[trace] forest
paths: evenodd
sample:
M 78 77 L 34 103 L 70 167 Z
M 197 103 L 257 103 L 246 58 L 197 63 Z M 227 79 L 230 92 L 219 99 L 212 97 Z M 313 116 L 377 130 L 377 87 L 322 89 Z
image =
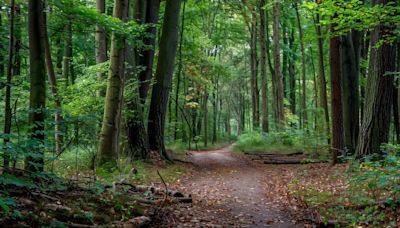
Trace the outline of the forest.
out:
M 0 227 L 72 227 L 83 228 L 106 227 L 400 227 L 400 3 L 396 0 L 0 0 Z

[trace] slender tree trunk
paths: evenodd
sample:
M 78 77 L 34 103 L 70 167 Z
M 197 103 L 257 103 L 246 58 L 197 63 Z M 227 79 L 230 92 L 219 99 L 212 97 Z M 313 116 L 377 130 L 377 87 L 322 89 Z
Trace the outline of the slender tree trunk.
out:
M 178 136 L 178 132 L 179 104 L 179 96 L 181 80 L 182 71 L 183 67 L 182 52 L 184 37 L 185 20 L 186 0 L 183 1 L 183 2 L 181 18 L 180 41 L 179 39 L 179 52 L 178 50 L 179 56 L 179 63 L 177 77 L 176 85 L 175 100 L 175 118 L 176 118 L 174 126 L 174 140 L 177 140 Z M 183 123 L 181 127 L 183 130 Z
M 44 170 L 44 152 L 43 147 L 45 136 L 44 132 L 45 128 L 44 127 L 46 102 L 46 83 L 45 60 L 45 53 L 40 26 L 42 25 L 43 2 L 40 0 L 29 0 L 28 5 L 28 24 L 29 42 L 30 76 L 30 115 L 29 122 L 32 127 L 31 132 L 31 139 L 35 141 L 35 144 L 30 152 L 35 154 L 27 157 L 25 165 L 26 170 L 35 172 Z
M 45 58 L 46 66 L 51 92 L 54 98 L 55 102 L 55 107 L 56 109 L 54 117 L 55 125 L 55 153 L 60 154 L 62 150 L 63 140 L 63 131 L 61 125 L 63 121 L 62 110 L 62 105 L 61 98 L 58 92 L 57 81 L 51 54 L 51 50 L 49 40 L 47 29 L 47 17 L 45 11 L 43 13 L 43 18 L 41 28 L 43 42 L 45 53 Z
M 251 72 L 251 86 L 252 108 L 252 114 L 253 128 L 255 129 L 259 128 L 260 124 L 259 109 L 259 99 L 258 78 L 257 80 L 258 74 L 258 66 L 257 45 L 257 18 L 256 14 L 253 14 L 252 16 L 250 40 L 250 44 L 251 52 L 250 56 Z
M 156 38 L 157 30 L 155 25 L 158 23 L 160 3 L 160 0 L 147 0 L 146 4 L 145 23 L 150 25 L 147 30 L 147 33 L 151 35 L 143 40 L 145 45 L 149 46 L 151 48 L 147 48 L 141 52 L 141 58 L 139 58 L 139 65 L 140 65 L 146 68 L 139 73 L 139 79 L 140 83 L 139 88 L 139 96 L 143 105 L 146 101 L 147 96 L 150 84 L 150 80 L 152 79 L 153 69 L 154 56 L 156 44 Z
M 319 71 L 318 75 L 319 81 L 320 102 L 319 100 L 320 105 L 319 106 L 324 110 L 325 124 L 325 128 L 328 140 L 329 145 L 330 143 L 330 128 L 329 111 L 328 106 L 327 91 L 326 84 L 327 84 L 325 75 L 324 54 L 323 40 L 320 22 L 320 15 L 318 14 L 317 13 L 315 22 L 316 26 L 316 31 L 318 39 L 318 59 Z
M 269 132 L 269 128 L 268 97 L 267 98 L 268 90 L 268 85 L 266 71 L 266 43 L 267 45 L 266 36 L 266 18 L 264 6 L 266 5 L 265 0 L 261 0 L 259 8 L 260 20 L 260 60 L 261 74 L 261 78 L 262 86 L 261 84 L 262 96 L 262 131 L 265 132 Z
M 14 17 L 15 19 L 14 24 L 14 42 L 13 46 L 14 50 L 13 56 L 14 55 L 12 74 L 14 76 L 20 76 L 21 74 L 21 56 L 20 51 L 22 47 L 22 38 L 21 29 L 23 25 L 22 23 L 21 10 L 21 6 L 16 3 L 14 8 L 15 13 Z
M 294 33 L 294 29 L 291 30 L 289 41 L 289 48 L 292 54 L 291 58 L 289 58 L 289 88 L 290 92 L 289 93 L 289 97 L 290 109 L 293 114 L 296 114 L 296 68 L 295 64 L 297 60 L 297 53 L 296 55 L 297 50 L 294 44 L 295 40 Z
M 106 29 L 101 26 L 97 25 L 96 28 L 96 33 L 95 37 L 96 45 L 96 64 L 100 64 L 106 62 L 107 60 L 107 44 Z M 105 14 L 106 10 L 105 0 L 96 0 L 96 8 L 98 13 Z M 104 73 L 98 71 L 97 76 L 99 80 L 103 80 L 105 77 Z M 105 91 L 104 90 L 100 90 L 98 95 L 103 97 L 105 95 Z
M 294 3 L 294 7 L 296 12 L 297 21 L 299 32 L 299 36 L 301 52 L 302 60 L 302 102 L 303 122 L 303 128 L 307 128 L 308 123 L 307 106 L 307 91 L 306 66 L 306 57 L 304 43 L 304 38 L 302 25 L 297 3 Z
M 119 117 L 122 101 L 121 93 L 122 93 L 124 81 L 124 55 L 125 41 L 124 37 L 114 32 L 112 35 L 110 67 L 108 77 L 106 97 L 103 120 L 98 151 L 98 165 L 102 165 L 106 163 L 114 163 L 117 157 L 118 151 L 116 150 L 118 147 L 119 141 L 115 134 L 118 130 L 119 122 L 120 118 Z M 113 16 L 123 21 L 123 15 L 125 4 L 125 0 L 115 0 Z
M 379 25 L 371 32 L 371 51 L 369 72 L 366 91 L 367 91 L 364 110 L 364 115 L 358 141 L 356 152 L 357 158 L 363 158 L 364 156 L 376 153 L 380 153 L 380 147 L 382 143 L 388 143 L 391 110 L 393 99 L 393 89 L 394 77 L 391 75 L 386 75 L 386 73 L 395 71 L 396 69 L 395 59 L 396 55 L 396 46 L 388 42 L 384 42 L 378 47 L 375 45 L 383 38 L 391 35 L 395 26 Z M 373 5 L 382 4 L 386 4 L 392 1 L 388 0 L 376 0 Z
M 3 76 L 5 72 L 4 63 L 4 56 L 0 54 L 0 76 Z M 2 37 L 0 36 L 0 50 L 3 50 L 4 46 L 3 45 L 4 41 L 1 39 Z M 3 26 L 2 21 L 2 16 L 0 11 L 0 29 Z M 2 88 L 1 86 L 0 88 Z
M 5 153 L 3 159 L 3 166 L 6 171 L 8 170 L 11 156 L 7 148 L 10 141 L 11 127 L 12 120 L 11 101 L 11 95 L 12 73 L 13 63 L 14 41 L 14 37 L 15 39 L 14 32 L 15 10 L 15 0 L 11 0 L 10 5 L 10 9 L 11 9 L 10 13 L 9 22 L 9 32 L 10 36 L 8 51 L 8 56 L 6 74 L 6 84 L 5 105 L 5 109 L 4 132 L 5 136 L 4 141 L 4 147 L 6 148 Z
M 71 18 L 68 18 L 66 24 L 65 29 L 64 48 L 63 69 L 63 78 L 65 81 L 66 85 L 73 84 L 74 84 L 73 72 L 72 67 L 73 54 L 72 37 L 72 23 Z
M 163 27 L 160 43 L 159 57 L 155 77 L 155 83 L 153 87 L 149 113 L 148 132 L 150 147 L 150 149 L 158 151 L 163 158 L 170 160 L 165 148 L 164 136 L 165 124 L 165 117 L 173 74 L 178 43 L 179 29 L 179 20 L 181 0 L 168 0 L 166 4 Z
M 203 121 L 204 127 L 204 147 L 207 147 L 208 145 L 208 95 L 209 97 L 208 93 L 207 88 L 205 88 L 204 101 L 203 107 L 204 113 L 204 123 Z
M 280 7 L 280 3 L 278 0 L 274 0 L 273 10 L 274 18 L 273 28 L 274 34 L 273 33 L 274 47 L 274 61 L 275 71 L 272 79 L 274 98 L 274 111 L 275 123 L 278 129 L 282 129 L 285 123 L 284 106 L 283 78 L 281 70 L 280 58 L 279 37 L 279 23 Z

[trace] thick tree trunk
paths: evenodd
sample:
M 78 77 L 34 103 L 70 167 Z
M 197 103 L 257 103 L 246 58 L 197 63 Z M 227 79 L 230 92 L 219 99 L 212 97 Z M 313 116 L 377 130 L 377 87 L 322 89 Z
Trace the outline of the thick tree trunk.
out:
M 344 138 L 344 145 L 350 152 L 354 152 L 355 147 L 357 144 L 358 135 L 359 131 L 359 66 L 359 55 L 356 53 L 359 48 L 355 47 L 355 43 L 353 41 L 351 32 L 349 34 L 342 36 L 341 41 L 341 51 L 342 91 L 343 95 L 342 99 L 343 105 L 343 116 Z
M 62 110 L 62 105 L 61 98 L 58 92 L 57 81 L 51 54 L 51 50 L 49 40 L 47 29 L 47 17 L 45 11 L 43 13 L 43 18 L 41 28 L 42 35 L 45 52 L 45 59 L 48 77 L 48 79 L 50 86 L 51 92 L 54 98 L 56 111 L 54 116 L 55 126 L 55 150 L 56 154 L 60 154 L 62 150 L 63 140 L 64 139 L 63 134 L 64 133 L 61 127 L 63 121 Z
M 101 26 L 97 25 L 96 28 L 96 33 L 95 37 L 96 45 L 96 64 L 100 64 L 103 63 L 107 61 L 107 44 L 106 29 Z M 105 0 L 96 0 L 96 8 L 98 13 L 105 14 L 106 10 Z M 97 72 L 97 76 L 99 80 L 103 80 L 106 76 L 101 72 Z M 98 95 L 103 97 L 105 95 L 105 91 L 104 90 L 100 90 Z
M 266 18 L 264 6 L 266 5 L 265 0 L 261 0 L 259 8 L 260 20 L 260 60 L 261 74 L 261 78 L 262 102 L 261 100 L 262 106 L 262 131 L 265 132 L 269 132 L 269 128 L 268 97 L 267 98 L 268 90 L 268 86 L 266 70 L 266 42 L 267 44 L 266 37 Z
M 31 133 L 31 139 L 35 141 L 35 144 L 30 152 L 35 154 L 32 156 L 27 156 L 25 164 L 25 168 L 26 170 L 35 172 L 44 170 L 44 152 L 43 147 L 45 136 L 44 132 L 45 128 L 44 127 L 46 102 L 46 83 L 45 60 L 45 53 L 40 26 L 42 25 L 43 2 L 40 0 L 29 0 L 28 5 L 28 14 L 29 12 L 28 21 L 29 44 L 30 74 L 30 109 L 29 122 L 32 126 Z
M 9 20 L 9 33 L 10 35 L 8 51 L 8 56 L 6 74 L 6 84 L 5 105 L 5 109 L 4 132 L 5 136 L 4 141 L 5 153 L 3 159 L 3 166 L 6 171 L 8 170 L 11 156 L 8 150 L 8 145 L 7 145 L 10 141 L 11 127 L 12 121 L 11 100 L 11 96 L 12 72 L 13 64 L 14 42 L 14 37 L 15 39 L 14 32 L 15 10 L 15 0 L 11 0 L 10 5 L 11 10 Z
M 273 75 L 272 81 L 274 98 L 274 114 L 276 127 L 279 129 L 283 128 L 285 123 L 284 102 L 283 79 L 281 68 L 280 59 L 279 36 L 279 23 L 280 7 L 280 3 L 278 0 L 274 0 L 273 13 L 274 21 L 273 25 L 274 57 L 274 63 L 275 71 Z
M 332 110 L 332 146 L 331 150 L 332 158 L 332 164 L 335 164 L 339 162 L 338 158 L 340 154 L 344 150 L 343 133 L 343 114 L 342 101 L 341 76 L 340 41 L 340 37 L 333 37 L 330 41 L 330 57 L 331 79 L 331 84 L 332 94 L 331 98 Z M 333 27 L 336 25 L 332 25 L 332 33 L 336 32 Z
M 393 99 L 393 90 L 394 76 L 385 74 L 390 72 L 394 72 L 396 69 L 395 59 L 396 55 L 396 46 L 388 42 L 384 42 L 378 47 L 375 45 L 383 38 L 392 35 L 393 30 L 393 26 L 378 25 L 371 33 L 371 51 L 369 71 L 366 90 L 367 91 L 364 110 L 364 115 L 360 131 L 356 152 L 357 158 L 362 158 L 369 154 L 380 153 L 380 147 L 382 143 L 388 143 L 391 110 Z M 392 1 L 386 0 L 376 0 L 373 4 L 386 4 Z
M 170 159 L 166 152 L 164 140 L 165 120 L 166 111 L 172 80 L 178 43 L 179 29 L 179 20 L 181 0 L 170 0 L 166 2 L 165 13 L 163 27 L 160 43 L 159 57 L 155 77 L 155 83 L 153 87 L 149 113 L 148 130 L 150 149 L 158 151 L 163 158 Z
M 118 130 L 119 122 L 120 118 L 119 117 L 122 101 L 121 93 L 122 93 L 124 81 L 124 52 L 125 44 L 124 37 L 114 32 L 112 35 L 110 67 L 108 77 L 106 95 L 104 113 L 99 145 L 98 150 L 98 165 L 102 165 L 106 163 L 111 163 L 115 162 L 118 152 L 117 150 L 119 141 L 115 134 Z M 124 7 L 128 7 L 125 4 L 125 0 L 115 0 L 113 16 L 122 20 L 123 18 Z
M 302 102 L 303 122 L 303 128 L 307 128 L 308 123 L 307 104 L 307 93 L 306 64 L 306 58 L 304 42 L 304 37 L 302 25 L 297 3 L 294 3 L 294 7 L 296 12 L 297 22 L 299 33 L 300 46 L 302 59 Z
M 328 140 L 328 143 L 330 143 L 330 128 L 329 111 L 328 107 L 327 90 L 326 84 L 327 84 L 325 75 L 324 54 L 323 40 L 320 22 L 320 15 L 318 14 L 317 13 L 315 22 L 316 26 L 316 31 L 318 39 L 318 59 L 319 71 L 318 75 L 319 83 L 319 91 L 320 95 L 319 106 L 324 110 L 325 128 Z

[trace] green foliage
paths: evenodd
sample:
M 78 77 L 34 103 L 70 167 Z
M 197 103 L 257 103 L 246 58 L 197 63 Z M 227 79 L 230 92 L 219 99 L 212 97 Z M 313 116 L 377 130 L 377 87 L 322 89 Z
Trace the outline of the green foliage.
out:
M 239 152 L 269 152 L 273 151 L 286 153 L 289 152 L 308 151 L 319 148 L 321 147 L 320 140 L 316 135 L 312 135 L 303 131 L 294 129 L 290 129 L 280 132 L 274 132 L 263 134 L 256 132 L 251 132 L 240 135 L 237 142 L 234 145 L 233 150 Z

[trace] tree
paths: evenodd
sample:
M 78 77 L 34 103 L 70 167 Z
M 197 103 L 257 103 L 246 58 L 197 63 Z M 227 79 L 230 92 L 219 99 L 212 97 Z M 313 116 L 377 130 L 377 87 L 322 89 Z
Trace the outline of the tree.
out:
M 113 32 L 112 36 L 110 64 L 105 101 L 104 113 L 98 149 L 98 165 L 103 165 L 108 162 L 113 163 L 117 157 L 119 141 L 115 134 L 119 132 L 120 110 L 122 99 L 121 95 L 122 93 L 124 81 L 124 62 L 125 40 L 123 35 Z M 113 17 L 118 19 L 123 20 L 123 12 L 127 6 L 124 0 L 115 0 L 114 7 Z
M 380 41 L 393 35 L 394 26 L 389 24 L 384 24 L 382 23 L 374 28 L 374 29 L 371 33 L 371 44 L 369 72 L 367 81 L 365 105 L 364 110 L 364 114 L 360 130 L 356 152 L 356 158 L 363 158 L 367 155 L 381 152 L 380 147 L 382 143 L 387 143 L 389 138 L 389 131 L 391 110 L 393 99 L 393 90 L 394 76 L 387 73 L 395 72 L 396 68 L 396 45 L 388 41 L 384 41 L 377 46 Z M 387 0 L 377 0 L 372 4 L 377 5 L 385 5 L 393 1 Z
M 14 46 L 14 37 L 15 39 L 14 32 L 15 10 L 15 0 L 11 0 L 10 5 L 10 28 L 9 30 L 10 36 L 8 52 L 8 57 L 6 75 L 6 84 L 5 107 L 5 114 L 4 129 L 4 133 L 6 136 L 4 139 L 4 145 L 7 149 L 10 141 L 11 125 L 12 120 L 11 101 L 11 92 L 13 60 Z M 4 162 L 3 162 L 5 170 L 7 170 L 9 166 L 10 155 L 7 150 L 4 156 Z
M 342 97 L 341 80 L 340 49 L 340 37 L 335 36 L 330 39 L 330 53 L 331 83 L 332 93 L 331 97 L 332 109 L 332 153 L 332 164 L 336 164 L 338 161 L 338 157 L 344 148 L 343 135 L 343 118 Z M 335 25 L 331 25 L 331 31 L 333 34 L 337 31 L 334 29 Z
M 272 76 L 273 98 L 274 113 L 275 123 L 278 128 L 283 128 L 285 120 L 284 105 L 283 77 L 281 69 L 280 60 L 279 36 L 279 25 L 280 5 L 280 1 L 274 0 L 273 9 L 273 31 L 274 53 L 274 66 L 275 70 Z
M 96 28 L 96 33 L 95 37 L 96 45 L 96 63 L 99 64 L 103 63 L 107 61 L 107 36 L 105 28 L 101 26 L 97 25 Z M 96 6 L 97 12 L 104 14 L 106 9 L 105 0 L 96 0 Z M 100 81 L 104 78 L 104 74 L 100 72 L 96 74 Z M 104 96 L 105 91 L 99 91 L 99 96 Z
M 176 54 L 178 42 L 180 6 L 181 2 L 180 0 L 170 0 L 166 2 L 165 14 L 160 42 L 159 58 L 155 75 L 155 83 L 153 87 L 149 113 L 148 130 L 150 149 L 158 151 L 163 158 L 170 159 L 166 152 L 164 140 L 165 118 L 174 68 Z
M 25 166 L 26 170 L 35 172 L 38 171 L 43 171 L 44 167 L 44 152 L 43 145 L 45 137 L 44 128 L 46 101 L 46 80 L 44 46 L 40 26 L 44 23 L 40 21 L 44 18 L 42 14 L 43 10 L 43 2 L 40 0 L 29 0 L 28 5 L 28 21 L 29 45 L 30 79 L 30 105 L 29 122 L 31 125 L 31 134 L 30 136 L 34 143 L 31 154 L 27 156 Z
M 304 38 L 302 25 L 297 3 L 294 3 L 294 7 L 296 12 L 297 23 L 299 31 L 299 37 L 300 45 L 302 60 L 302 102 L 303 122 L 303 126 L 306 130 L 308 122 L 307 107 L 307 92 L 306 69 L 306 56 L 304 44 Z
M 260 21 L 260 55 L 261 78 L 262 86 L 261 84 L 262 94 L 262 131 L 265 132 L 269 132 L 269 127 L 268 106 L 268 100 L 267 96 L 268 92 L 268 88 L 266 72 L 266 42 L 267 44 L 266 37 L 266 25 L 265 8 L 264 10 L 265 4 L 265 0 L 261 0 L 260 3 L 259 7 Z

